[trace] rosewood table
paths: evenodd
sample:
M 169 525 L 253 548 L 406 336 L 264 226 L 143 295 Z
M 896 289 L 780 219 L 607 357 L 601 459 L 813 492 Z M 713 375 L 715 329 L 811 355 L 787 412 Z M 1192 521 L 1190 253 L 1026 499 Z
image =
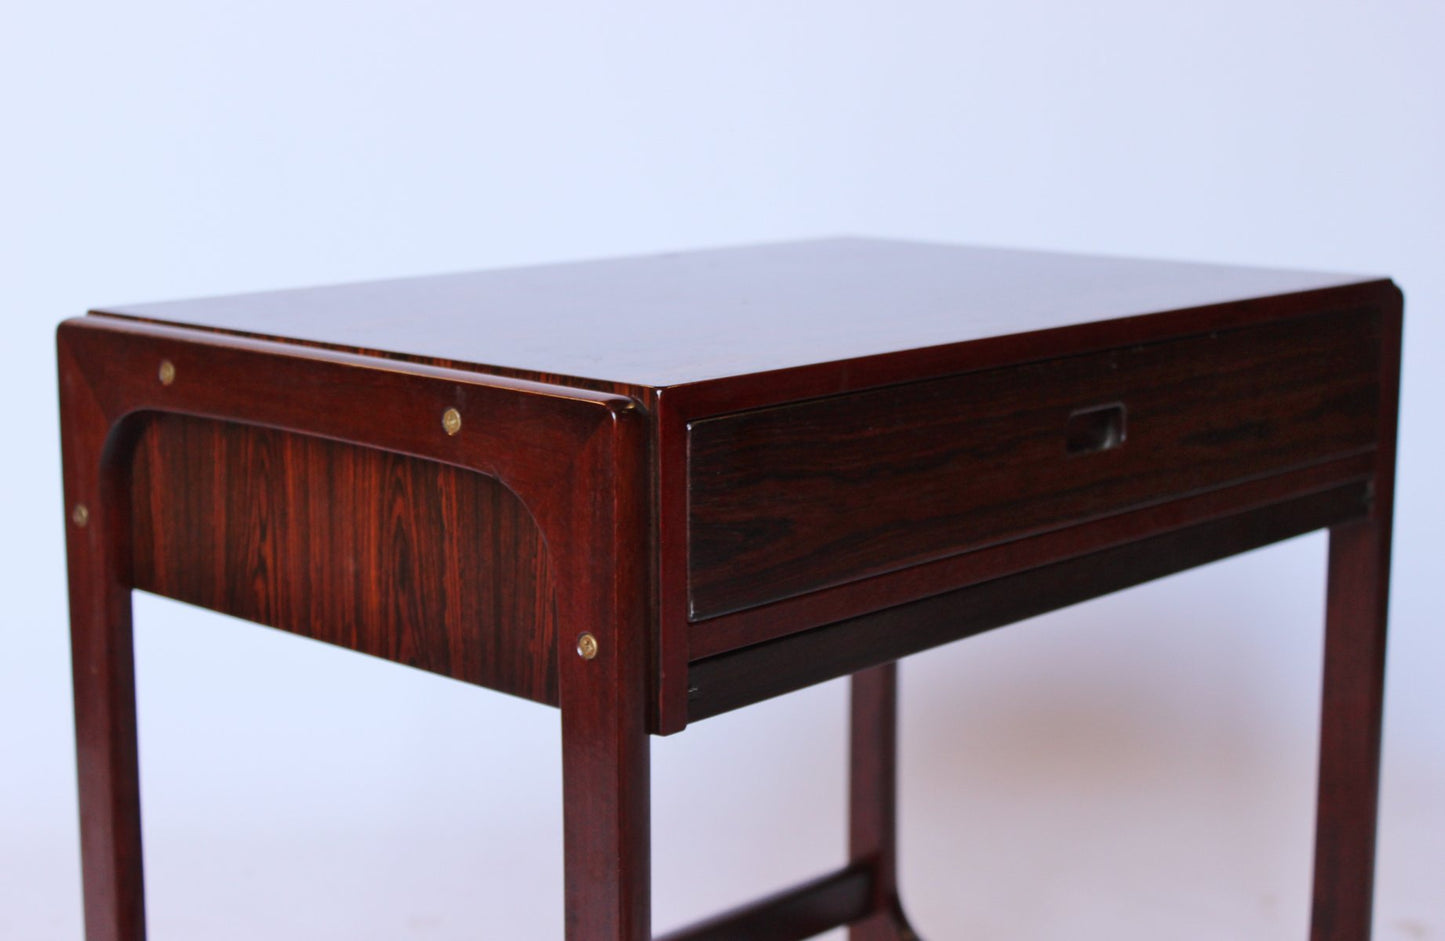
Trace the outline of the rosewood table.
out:
M 144 926 L 130 591 L 139 588 L 557 707 L 563 715 L 566 933 L 569 941 L 649 939 L 649 736 L 831 678 L 852 675 L 849 857 L 837 872 L 668 937 L 676 941 L 788 941 L 849 924 L 854 941 L 913 939 L 897 895 L 895 838 L 896 660 L 918 651 L 1310 530 L 1331 530 L 1312 939 L 1360 941 L 1369 935 L 1402 300 L 1388 279 L 849 239 L 837 239 L 106 309 L 60 325 L 58 336 L 86 925 L 90 941 L 140 941 Z

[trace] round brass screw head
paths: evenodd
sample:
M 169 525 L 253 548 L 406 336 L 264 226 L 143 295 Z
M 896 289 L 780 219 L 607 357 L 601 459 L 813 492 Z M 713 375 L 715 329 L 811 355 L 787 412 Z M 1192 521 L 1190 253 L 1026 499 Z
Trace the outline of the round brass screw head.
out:
M 585 632 L 580 635 L 577 644 L 577 653 L 585 660 L 592 660 L 598 655 L 598 642 L 593 634 Z
M 458 433 L 461 427 L 461 416 L 459 411 L 455 408 L 447 408 L 442 415 L 442 426 L 448 435 L 454 435 Z
M 158 378 L 162 385 L 169 386 L 175 381 L 176 371 L 174 364 L 169 360 L 162 360 L 159 366 L 158 373 Z
M 84 527 L 88 524 L 89 514 L 88 509 L 85 504 L 77 504 L 74 508 L 72 514 L 72 521 L 79 527 Z

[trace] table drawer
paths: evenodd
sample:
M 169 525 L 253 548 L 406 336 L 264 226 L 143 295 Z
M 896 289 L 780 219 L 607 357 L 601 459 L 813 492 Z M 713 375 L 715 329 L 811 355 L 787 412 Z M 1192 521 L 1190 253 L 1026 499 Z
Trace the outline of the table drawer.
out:
M 1279 322 L 1154 344 L 956 375 L 699 420 L 689 426 L 689 598 L 691 619 L 700 620 L 1146 505 L 1354 453 L 1371 447 L 1376 437 L 1380 324 L 1377 313 L 1361 311 Z

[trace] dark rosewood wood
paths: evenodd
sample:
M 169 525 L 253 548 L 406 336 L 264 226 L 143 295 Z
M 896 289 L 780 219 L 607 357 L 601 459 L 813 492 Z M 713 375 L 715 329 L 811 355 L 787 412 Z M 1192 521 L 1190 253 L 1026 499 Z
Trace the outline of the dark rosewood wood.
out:
M 1372 486 L 1373 499 L 1368 517 L 1333 527 L 1330 536 L 1312 925 L 1312 941 L 1362 941 L 1370 936 L 1383 705 L 1399 372 L 1400 306 L 1393 307 L 1386 318 L 1387 336 L 1381 359 L 1380 456 Z
M 470 364 L 491 373 L 575 384 L 578 379 L 661 389 L 860 360 L 909 350 L 906 380 L 957 369 L 926 369 L 928 359 L 986 341 L 1079 327 L 1111 334 L 1104 347 L 1148 341 L 1152 327 L 1131 320 L 1168 311 L 1190 313 L 1158 323 L 1165 336 L 1197 332 L 1198 310 L 1246 302 L 1245 323 L 1259 319 L 1261 298 L 1296 297 L 1307 312 L 1317 312 L 1377 277 L 995 249 L 874 239 L 841 238 L 363 283 L 156 304 L 107 306 L 108 314 L 430 361 Z M 1089 349 L 1085 336 L 1074 335 L 1066 354 Z M 1285 299 L 1265 306 L 1281 311 L 1296 302 Z
M 86 525 L 71 528 L 72 602 L 88 930 L 91 938 L 137 941 L 144 937 L 128 596 L 132 583 L 130 470 L 140 429 L 156 413 L 186 415 L 348 443 L 489 475 L 515 494 L 540 529 L 551 569 L 568 575 L 554 581 L 559 696 L 563 709 L 567 861 L 568 941 L 644 941 L 648 936 L 647 725 L 651 658 L 648 445 L 645 417 L 634 401 L 620 396 L 237 338 L 95 318 L 64 323 L 58 333 L 69 511 L 84 503 Z M 591 631 L 600 645 L 595 660 L 578 657 L 576 636 Z M 448 435 L 440 418 L 449 406 L 464 415 L 460 432 Z M 278 583 L 304 581 L 305 559 L 279 560 L 299 569 Z M 173 367 L 165 382 L 158 378 L 163 361 Z
M 1314 941 L 1356 941 L 1370 936 L 1385 654 L 1385 583 L 1388 578 L 1388 520 L 1373 517 L 1332 528 L 1330 536 L 1325 652 L 1311 936 Z
M 866 865 L 873 874 L 867 917 L 850 927 L 850 941 L 919 941 L 903 912 L 898 887 L 897 806 L 897 663 L 889 663 L 855 674 L 851 681 L 849 819 L 849 853 L 854 865 Z
M 939 585 L 961 587 L 1028 570 L 1084 554 L 1204 522 L 1244 510 L 1265 507 L 1293 496 L 1316 492 L 1350 481 L 1364 481 L 1373 475 L 1376 457 L 1372 452 L 1235 485 L 954 556 L 871 579 L 849 583 L 812 594 L 713 619 L 695 626 L 689 648 L 695 660 L 828 624 L 858 613 L 867 613 L 937 594 Z
M 648 737 L 651 647 L 648 534 L 652 525 L 647 475 L 647 433 L 642 415 L 633 408 L 611 412 L 609 424 L 579 452 L 572 528 L 547 534 L 566 546 L 567 579 L 580 578 L 584 590 L 567 592 L 589 606 L 564 612 L 558 637 L 562 716 L 566 941 L 650 941 L 650 743 Z M 598 641 L 595 660 L 579 657 L 579 637 L 588 630 Z
M 85 925 L 87 941 L 142 941 L 145 922 L 130 588 L 129 527 L 125 465 L 115 458 L 126 442 L 112 435 L 110 418 L 88 385 L 81 365 L 63 343 L 58 354 L 60 389 L 69 592 Z
M 845 869 L 665 936 L 662 941 L 789 941 L 811 937 L 836 927 L 849 926 L 853 941 L 918 941 L 902 910 L 897 881 L 897 664 L 887 663 L 854 675 L 851 686 L 849 805 L 849 864 Z
M 1366 511 L 1366 484 L 1356 483 L 1104 550 L 812 630 L 694 662 L 691 669 L 690 720 L 695 721 L 988 630 L 1303 533 L 1361 517 Z
M 129 590 L 136 586 L 562 708 L 567 941 L 646 941 L 649 937 L 649 731 L 668 735 L 695 720 L 828 678 L 854 673 L 849 863 L 839 872 L 672 936 L 674 941 L 789 939 L 848 924 L 856 941 L 912 939 L 897 896 L 896 670 L 899 656 L 1322 526 L 1332 529 L 1316 873 L 1314 941 L 1362 941 L 1368 934 L 1398 373 L 1400 292 L 1383 279 L 845 239 L 113 309 L 60 326 L 59 347 L 86 917 L 90 941 L 141 941 L 144 922 Z M 440 420 L 452 407 L 463 417 L 455 435 Z
M 656 406 L 660 460 L 658 482 L 660 629 L 665 641 L 688 629 L 688 524 L 687 425 L 710 416 L 883 386 L 1117 348 L 1333 312 L 1399 307 L 1400 291 L 1387 280 L 1364 279 L 1336 287 L 1255 296 L 1215 303 L 1177 283 L 1176 303 L 1160 303 L 1155 312 L 1093 318 L 1085 309 L 1118 311 L 1107 282 L 1072 285 L 1070 298 L 1049 294 L 1064 283 L 1052 273 L 1054 256 L 1038 256 L 1034 277 L 1043 288 L 1037 306 L 1057 312 L 1071 307 L 1079 320 L 1068 325 L 1046 326 L 1042 318 L 1016 309 L 1002 294 L 972 303 L 956 295 L 960 334 L 972 332 L 975 338 L 966 341 L 801 366 L 757 375 L 742 374 L 658 390 Z M 779 634 L 791 623 L 799 630 L 954 588 L 948 559 L 708 620 L 706 629 L 688 639 L 696 658 L 722 649 L 713 643 L 712 634 L 735 636 L 739 645 Z M 685 705 L 679 705 L 685 683 L 662 684 L 661 733 L 681 730 Z M 1001 326 L 997 335 L 985 335 L 974 319 Z M 675 640 L 662 656 L 675 658 L 684 644 Z M 891 308 L 887 319 L 910 317 L 906 308 Z M 995 321 L 987 315 L 995 309 L 1009 312 Z M 1010 321 L 1019 328 L 1014 334 L 1001 327 Z M 1155 271 L 1166 282 L 1172 277 Z
M 867 866 L 855 865 L 661 937 L 657 941 L 802 941 L 834 928 L 849 924 L 867 916 L 873 875 Z
M 516 496 L 492 478 L 444 464 L 298 434 L 171 414 L 155 414 L 141 424 L 132 475 L 134 585 L 139 588 L 536 701 L 557 705 L 553 586 L 540 531 Z
M 690 577 L 692 617 L 702 619 L 1143 505 L 1368 449 L 1374 443 L 1378 389 L 1378 316 L 1365 312 L 1282 323 L 893 387 L 694 422 L 690 437 Z M 1068 454 L 1067 431 L 1073 412 L 1119 402 L 1127 413 L 1127 440 L 1098 453 Z
M 1399 299 L 1395 286 L 1380 278 L 857 239 L 829 240 L 370 283 L 148 305 L 112 306 L 97 313 L 301 345 L 628 395 L 652 414 L 656 435 L 655 502 L 659 523 L 655 557 L 658 614 L 653 729 L 666 735 L 686 724 L 688 638 L 686 426 L 690 421 L 753 408 L 1330 312 L 1379 307 Z M 802 629 L 861 612 L 876 596 L 897 603 L 952 588 L 943 569 L 925 566 L 933 576 L 912 569 L 871 578 L 861 592 L 813 592 L 785 611 Z M 718 617 L 710 625 L 718 637 L 733 633 Z

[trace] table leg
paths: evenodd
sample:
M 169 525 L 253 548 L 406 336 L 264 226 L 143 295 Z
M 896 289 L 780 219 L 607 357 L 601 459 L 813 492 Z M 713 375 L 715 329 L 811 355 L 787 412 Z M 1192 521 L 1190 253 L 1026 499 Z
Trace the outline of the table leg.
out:
M 68 571 L 85 927 L 87 941 L 142 941 L 145 935 L 144 901 L 130 587 L 128 583 L 126 503 L 117 474 L 102 464 L 107 425 L 76 402 L 74 395 L 64 393 Z
M 650 741 L 646 725 L 646 685 L 634 651 L 612 642 L 618 634 L 598 632 L 593 660 L 585 659 L 564 645 L 561 668 L 566 929 L 566 941 L 650 941 Z
M 1329 564 L 1312 929 L 1312 941 L 1364 941 L 1370 936 L 1382 713 L 1390 543 L 1390 507 L 1377 505 L 1371 518 L 1334 527 L 1330 532 Z
M 866 863 L 873 871 L 871 915 L 850 928 L 850 941 L 918 941 L 904 914 L 898 894 L 897 871 L 897 663 L 890 663 L 854 674 L 851 681 L 850 787 L 850 857 L 854 863 Z
M 144 903 L 133 660 L 128 592 L 95 585 L 79 610 L 72 610 L 72 637 L 85 925 L 87 941 L 141 941 L 145 935 Z
M 1383 312 L 1379 416 L 1380 432 L 1370 510 L 1365 518 L 1331 528 L 1330 534 L 1312 923 L 1311 941 L 1365 941 L 1370 938 L 1383 704 L 1402 321 L 1401 297 L 1397 291 Z
M 144 941 L 145 929 L 129 553 L 129 505 L 126 474 L 119 469 L 127 446 L 122 433 L 116 433 L 62 335 L 58 348 L 68 576 L 85 926 L 87 941 Z

